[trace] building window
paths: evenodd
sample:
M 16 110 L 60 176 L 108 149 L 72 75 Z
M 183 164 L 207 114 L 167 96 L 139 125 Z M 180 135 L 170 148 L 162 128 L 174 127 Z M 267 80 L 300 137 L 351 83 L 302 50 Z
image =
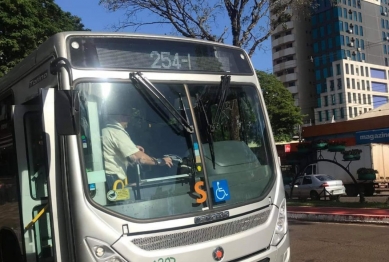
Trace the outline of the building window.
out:
M 354 65 L 351 64 L 351 74 L 354 75 Z
M 336 120 L 337 118 L 336 113 L 336 109 L 332 109 L 332 111 L 333 119 Z
M 314 43 L 313 47 L 314 49 L 314 53 L 318 53 L 319 49 L 319 44 L 318 43 Z
M 348 78 L 346 78 L 346 84 L 348 89 L 350 89 L 350 79 Z
M 358 94 L 358 104 L 362 104 L 361 95 L 362 94 Z
M 360 82 L 357 82 L 357 90 L 360 90 Z
M 370 69 L 371 77 L 373 78 L 386 79 L 386 74 L 385 70 L 378 69 L 372 68 Z M 385 44 L 384 46 L 386 47 Z
M 346 73 L 347 74 L 349 74 L 349 64 L 346 63 L 345 65 Z
M 334 85 L 334 80 L 330 80 L 330 90 L 333 91 L 334 91 L 334 87 L 335 83 Z
M 365 82 L 366 81 L 362 80 L 362 90 L 365 90 Z
M 327 27 L 327 34 L 330 35 L 332 34 L 332 29 L 333 25 L 332 24 L 328 24 Z
M 324 68 L 323 71 L 323 78 L 325 78 L 325 80 L 328 76 L 328 72 L 327 68 Z
M 363 104 L 366 104 L 366 94 L 363 94 Z
M 331 95 L 331 101 L 332 105 L 335 105 L 336 104 L 336 100 L 335 95 L 336 94 Z
M 347 93 L 348 99 L 348 103 L 352 103 L 351 97 L 351 93 Z
M 342 120 L 344 117 L 344 109 L 342 106 L 340 109 L 340 116 Z
M 324 106 L 328 106 L 328 96 L 324 96 Z
M 366 81 L 367 87 L 367 91 L 370 91 L 370 82 L 368 81 Z
M 334 8 L 334 13 L 335 11 L 334 15 L 340 17 L 342 17 L 342 8 L 338 6 L 337 8 L 336 6 L 336 11 Z
M 339 90 L 340 89 L 342 88 L 342 81 L 339 77 L 337 80 L 337 84 Z
M 324 37 L 325 35 L 325 30 L 324 26 L 321 26 L 319 30 L 320 30 L 320 37 Z
M 368 112 L 367 111 L 367 108 L 364 108 L 364 113 Z
M 364 71 L 363 66 L 360 66 L 361 76 L 364 76 Z
M 317 88 L 316 93 L 318 94 L 322 93 L 321 83 L 320 85 L 320 83 L 316 85 L 316 90 Z
M 318 82 L 321 78 L 321 70 L 316 70 L 316 79 Z
M 353 116 L 352 111 L 352 107 L 349 107 L 349 118 L 352 118 Z
M 352 89 L 355 89 L 355 79 L 353 77 L 352 82 Z
M 325 113 L 326 121 L 329 121 L 329 110 L 325 110 Z
M 356 93 L 353 93 L 353 103 L 356 104 L 357 102 L 356 97 Z
M 338 94 L 339 98 L 339 104 L 342 104 L 343 102 L 343 93 L 340 93 Z
M 341 74 L 341 68 L 340 64 L 337 64 L 336 67 L 336 74 L 339 75 Z
M 362 23 L 362 16 L 361 12 L 358 12 L 358 21 Z
M 371 105 L 371 96 L 369 95 L 367 95 L 368 100 L 368 104 Z
M 388 97 L 384 96 L 379 96 L 373 95 L 373 108 L 376 108 L 385 104 L 388 103 Z
M 382 92 L 386 93 L 388 92 L 388 88 L 386 83 L 373 82 L 371 83 L 372 85 L 372 91 L 377 92 Z
M 354 107 L 354 117 L 358 116 L 358 111 L 357 107 Z
M 363 36 L 363 27 L 361 26 L 360 25 L 359 30 L 360 36 Z
M 323 112 L 319 111 L 318 110 L 319 122 L 322 122 L 323 121 L 322 117 L 322 113 Z

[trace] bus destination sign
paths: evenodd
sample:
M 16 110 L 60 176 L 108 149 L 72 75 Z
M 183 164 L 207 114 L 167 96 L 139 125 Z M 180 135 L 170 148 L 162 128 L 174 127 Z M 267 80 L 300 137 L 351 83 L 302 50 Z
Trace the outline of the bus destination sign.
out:
M 71 37 L 68 43 L 70 51 L 70 59 L 73 67 L 84 68 L 124 69 L 131 70 L 166 70 L 170 71 L 203 72 L 215 73 L 216 72 L 227 72 L 231 74 L 237 74 L 252 75 L 253 71 L 250 65 L 247 55 L 241 50 L 236 48 L 182 40 L 182 41 L 166 39 L 142 38 L 94 37 Z

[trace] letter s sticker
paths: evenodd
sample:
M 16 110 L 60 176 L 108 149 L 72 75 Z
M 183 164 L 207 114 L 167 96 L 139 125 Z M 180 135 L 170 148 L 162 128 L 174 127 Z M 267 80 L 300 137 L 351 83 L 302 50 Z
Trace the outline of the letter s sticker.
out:
M 195 192 L 199 194 L 201 197 L 197 199 L 196 200 L 197 203 L 201 203 L 205 202 L 207 198 L 207 194 L 206 191 L 205 191 L 200 187 L 205 185 L 203 181 L 198 181 L 195 185 Z

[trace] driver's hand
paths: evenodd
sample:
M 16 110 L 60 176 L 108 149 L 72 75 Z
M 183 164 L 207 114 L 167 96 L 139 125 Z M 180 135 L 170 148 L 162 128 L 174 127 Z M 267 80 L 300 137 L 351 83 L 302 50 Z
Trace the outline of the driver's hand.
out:
M 172 159 L 169 157 L 164 157 L 163 160 L 164 160 L 166 165 L 170 167 L 174 166 L 173 165 Z

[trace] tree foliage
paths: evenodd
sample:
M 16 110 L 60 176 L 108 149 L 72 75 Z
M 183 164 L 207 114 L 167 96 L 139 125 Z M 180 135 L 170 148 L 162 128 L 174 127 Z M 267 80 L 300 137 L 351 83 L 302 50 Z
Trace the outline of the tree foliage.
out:
M 0 77 L 1 77 L 48 38 L 58 32 L 65 31 L 75 31 L 86 30 L 79 17 L 71 15 L 71 13 L 62 11 L 58 5 L 54 3 L 54 0 L 0 0 Z
M 186 37 L 197 38 L 220 42 L 225 42 L 229 39 L 232 39 L 232 45 L 246 49 L 250 57 L 251 57 L 264 40 L 270 36 L 272 30 L 280 25 L 284 25 L 291 17 L 291 9 L 298 10 L 299 15 L 309 14 L 311 9 L 309 7 L 314 7 L 313 0 L 197 0 L 100 0 L 100 4 L 104 5 L 108 10 L 112 11 L 125 10 L 125 19 L 113 28 L 119 30 L 128 27 L 137 29 L 141 26 L 155 24 L 168 24 L 172 26 L 175 32 Z M 272 10 L 272 16 L 268 15 L 270 10 Z
M 295 129 L 296 125 L 302 124 L 304 115 L 301 115 L 300 108 L 294 105 L 294 101 L 292 95 L 275 76 L 261 71 L 257 71 L 257 76 L 260 84 L 267 109 L 272 127 L 274 137 L 277 142 L 284 141 L 290 141 Z

